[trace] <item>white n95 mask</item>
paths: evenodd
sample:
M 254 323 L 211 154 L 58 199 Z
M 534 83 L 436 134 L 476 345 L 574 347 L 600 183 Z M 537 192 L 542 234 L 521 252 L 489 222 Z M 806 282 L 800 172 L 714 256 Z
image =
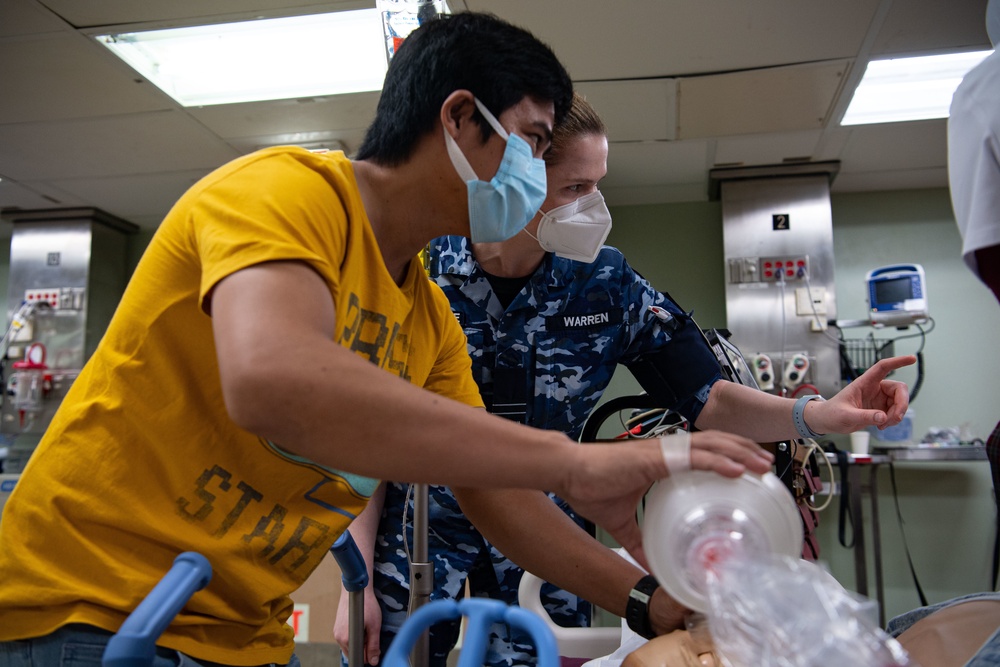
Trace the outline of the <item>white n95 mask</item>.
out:
M 612 219 L 601 192 L 595 191 L 576 200 L 543 213 L 537 229 L 537 240 L 542 248 L 564 258 L 589 263 L 594 262 L 612 227 Z

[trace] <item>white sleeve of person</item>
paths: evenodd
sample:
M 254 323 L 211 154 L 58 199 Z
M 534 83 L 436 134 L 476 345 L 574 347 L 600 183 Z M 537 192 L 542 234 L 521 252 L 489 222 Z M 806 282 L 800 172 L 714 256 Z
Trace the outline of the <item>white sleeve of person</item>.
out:
M 660 437 L 660 448 L 665 463 L 670 473 L 674 474 L 691 469 L 691 433 L 684 431 L 679 431 L 675 433 Z

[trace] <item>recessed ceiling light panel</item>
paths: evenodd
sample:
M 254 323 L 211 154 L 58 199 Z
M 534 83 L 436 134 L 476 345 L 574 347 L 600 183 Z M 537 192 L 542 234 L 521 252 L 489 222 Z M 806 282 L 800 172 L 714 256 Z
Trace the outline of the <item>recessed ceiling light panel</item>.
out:
M 840 125 L 851 125 L 947 118 L 953 93 L 966 73 L 990 55 L 993 51 L 980 51 L 929 56 L 870 61 Z
M 235 23 L 123 33 L 97 35 L 96 39 L 183 106 L 200 106 L 253 101 L 323 96 L 377 90 L 381 88 L 387 66 L 381 20 L 378 10 L 368 9 L 274 19 L 262 19 Z

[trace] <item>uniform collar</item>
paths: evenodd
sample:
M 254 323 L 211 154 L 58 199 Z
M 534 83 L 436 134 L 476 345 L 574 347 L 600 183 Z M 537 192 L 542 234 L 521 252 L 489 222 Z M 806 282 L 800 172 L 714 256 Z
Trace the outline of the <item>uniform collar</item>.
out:
M 449 275 L 462 276 L 467 279 L 473 276 L 479 268 L 472 253 L 471 241 L 467 237 L 459 236 L 442 236 L 431 241 L 433 262 L 429 269 L 432 277 L 438 275 Z
M 432 268 L 432 274 L 445 274 L 459 276 L 469 279 L 484 272 L 473 256 L 471 240 L 466 237 L 460 236 L 448 236 L 436 239 L 432 242 L 435 246 L 435 264 Z M 574 269 L 574 261 L 556 256 L 554 253 L 548 252 L 530 280 L 531 284 L 537 284 L 539 280 L 544 280 L 549 287 L 562 287 L 573 281 Z

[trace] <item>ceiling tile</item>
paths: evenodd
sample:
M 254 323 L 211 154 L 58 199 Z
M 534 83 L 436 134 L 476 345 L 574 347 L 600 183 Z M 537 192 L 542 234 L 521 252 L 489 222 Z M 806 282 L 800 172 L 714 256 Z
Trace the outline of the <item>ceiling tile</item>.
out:
M 0 41 L 0 63 L 18 62 L 18 66 L 4 69 L 0 124 L 57 120 L 173 108 L 175 104 L 151 84 L 144 81 L 126 65 L 98 44 L 77 33 L 54 33 L 27 39 Z
M 839 60 L 830 62 L 814 63 L 680 79 L 678 86 L 679 111 L 678 138 L 683 139 L 779 131 L 821 129 L 842 83 L 849 61 Z
M 903 170 L 945 167 L 947 163 L 947 125 L 945 119 L 860 126 L 853 126 L 841 156 L 843 172 L 871 172 L 881 170 Z
M 36 35 L 41 33 L 65 31 L 67 27 L 64 22 L 36 2 L 29 0 L 3 0 L 0 4 L 0 37 L 5 37 L 17 35 Z
M 19 181 L 123 175 L 215 167 L 235 157 L 239 154 L 200 125 L 181 113 L 168 111 L 39 124 L 0 125 L 0 166 L 5 174 Z
M 343 150 L 350 158 L 356 154 L 362 143 L 365 133 L 363 129 L 329 132 L 296 132 L 284 134 L 231 138 L 225 141 L 241 154 L 246 154 L 266 147 L 284 145 L 292 145 L 301 146 L 308 149 Z
M 850 138 L 851 128 L 836 126 L 825 130 L 816 149 L 815 160 L 820 161 L 839 160 L 841 157 Z
M 676 79 L 657 79 L 657 80 L 584 82 L 575 85 L 576 90 L 586 98 L 602 118 L 607 126 L 610 142 L 676 139 Z
M 646 2 L 609 2 L 605 0 L 575 0 L 571 3 L 541 2 L 537 0 L 465 0 L 469 10 L 490 11 L 518 25 L 525 26 L 553 47 L 576 81 L 684 76 L 853 57 L 864 41 L 870 22 L 882 0 L 853 0 L 849 2 L 804 2 L 800 0 L 756 0 L 747 3 L 730 0 L 654 0 Z
M 77 199 L 45 183 L 19 183 L 3 176 L 0 180 L 0 209 L 11 208 L 31 209 L 69 206 L 88 205 L 85 201 Z
M 816 149 L 822 134 L 819 130 L 810 131 L 761 135 L 748 135 L 733 137 L 723 137 L 717 140 L 714 166 L 759 165 L 776 164 L 792 161 L 815 160 Z
M 707 178 L 707 141 L 689 141 L 687 142 L 654 142 L 612 143 L 609 147 L 608 174 L 602 183 L 605 187 L 652 185 L 658 183 L 693 183 Z
M 257 16 L 276 16 L 373 7 L 372 1 L 356 0 L 215 0 L 208 2 L 196 0 L 44 0 L 50 9 L 77 27 L 103 26 L 119 24 L 157 22 L 170 23 L 176 25 L 212 22 L 219 20 L 235 20 L 232 15 Z
M 985 28 L 985 13 L 987 0 L 952 0 L 948 3 L 937 0 L 907 0 L 893 3 L 872 47 L 871 57 L 885 57 L 901 54 L 918 54 L 966 47 L 970 50 L 992 48 Z
M 224 138 L 232 138 L 280 135 L 296 132 L 330 132 L 340 130 L 365 130 L 373 120 L 380 92 L 365 93 L 298 100 L 281 100 L 228 105 L 219 105 L 188 109 L 189 114 L 210 130 Z
M 56 187 L 94 205 L 99 202 L 102 209 L 128 220 L 141 217 L 157 217 L 161 220 L 187 189 L 212 170 L 210 169 L 94 178 L 69 179 L 52 181 Z

